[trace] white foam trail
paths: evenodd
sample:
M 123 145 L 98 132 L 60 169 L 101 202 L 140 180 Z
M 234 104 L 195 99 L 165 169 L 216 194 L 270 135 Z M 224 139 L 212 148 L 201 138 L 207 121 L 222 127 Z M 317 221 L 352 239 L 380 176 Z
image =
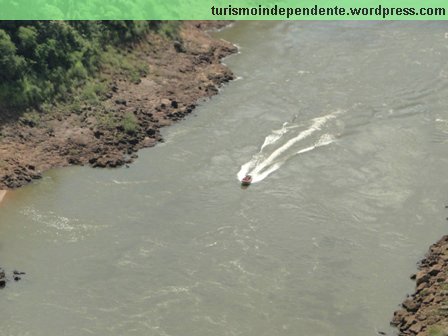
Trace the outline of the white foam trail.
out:
M 114 179 L 111 181 L 116 184 L 130 185 L 137 184 L 145 184 L 150 182 L 146 180 L 138 181 L 118 181 Z
M 283 155 L 286 151 L 299 142 L 309 137 L 317 131 L 321 130 L 322 126 L 328 121 L 337 117 L 340 111 L 338 111 L 322 117 L 314 118 L 310 127 L 289 140 L 278 148 L 273 150 L 269 155 L 264 152 L 267 147 L 273 145 L 281 139 L 286 134 L 301 125 L 290 125 L 285 122 L 280 130 L 274 130 L 271 134 L 266 137 L 260 150 L 250 161 L 242 165 L 240 170 L 237 175 L 240 180 L 249 173 L 252 177 L 252 183 L 259 182 L 278 169 L 290 158 L 295 155 L 304 153 L 312 150 L 318 147 L 325 146 L 335 141 L 330 134 L 323 134 L 314 145 L 293 152 L 288 155 Z
M 312 150 L 316 148 L 328 145 L 334 142 L 335 141 L 334 137 L 329 134 L 324 134 L 315 145 L 308 147 L 298 151 L 296 154 L 301 154 Z
M 285 122 L 283 125 L 282 129 L 273 131 L 273 134 L 270 135 L 266 137 L 264 142 L 261 147 L 261 149 L 262 151 L 265 147 L 274 143 L 279 139 L 281 138 L 283 134 L 284 134 L 288 131 L 286 127 L 286 125 L 289 123 Z
M 293 138 L 288 141 L 282 146 L 273 152 L 268 158 L 255 168 L 254 172 L 252 173 L 256 174 L 269 165 L 277 158 L 288 149 L 296 143 L 306 138 L 316 131 L 321 129 L 319 128 L 328 120 L 335 117 L 334 115 L 327 115 L 329 116 L 313 119 L 314 122 L 310 128 L 306 130 L 301 132 L 297 137 Z
M 269 135 L 266 137 L 264 142 L 260 150 L 261 151 L 266 147 L 273 144 L 278 141 L 281 137 L 292 129 L 300 127 L 300 125 L 298 125 L 286 126 L 290 123 L 286 122 L 285 122 L 280 130 L 274 130 L 271 135 Z

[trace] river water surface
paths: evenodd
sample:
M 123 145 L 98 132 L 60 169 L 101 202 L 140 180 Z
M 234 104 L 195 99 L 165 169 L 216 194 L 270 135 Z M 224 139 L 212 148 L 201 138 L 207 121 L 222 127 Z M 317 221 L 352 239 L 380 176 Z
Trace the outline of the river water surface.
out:
M 0 291 L 0 335 L 26 336 L 135 335 L 211 336 L 238 335 L 345 336 L 376 335 L 378 331 L 394 332 L 388 327 L 393 311 L 414 286 L 408 278 L 431 243 L 447 231 L 447 210 L 443 207 L 448 198 L 448 39 L 444 38 L 448 28 L 443 22 L 242 22 L 216 35 L 240 45 L 241 53 L 224 60 L 240 78 L 224 88 L 219 95 L 204 103 L 185 121 L 164 131 L 166 143 L 140 153 L 140 158 L 128 169 L 105 170 L 75 167 L 47 172 L 41 181 L 11 193 L 0 207 L 0 264 L 10 271 L 15 268 L 28 272 L 23 280 Z M 256 184 L 241 190 L 238 179 L 250 172 Z

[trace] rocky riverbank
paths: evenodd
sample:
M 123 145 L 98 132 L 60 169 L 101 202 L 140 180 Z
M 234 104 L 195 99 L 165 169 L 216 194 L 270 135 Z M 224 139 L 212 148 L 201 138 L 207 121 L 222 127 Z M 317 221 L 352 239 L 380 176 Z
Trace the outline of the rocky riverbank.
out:
M 431 246 L 426 256 L 419 264 L 419 272 L 410 277 L 416 282 L 416 291 L 402 303 L 402 309 L 395 312 L 391 324 L 398 328 L 400 336 L 408 335 L 417 336 L 448 336 L 448 234 Z
M 0 289 L 4 288 L 9 281 L 16 281 L 16 282 L 22 279 L 22 275 L 23 276 L 27 273 L 14 270 L 9 276 L 1 267 L 0 270 Z
M 217 94 L 220 86 L 234 78 L 232 72 L 220 62 L 222 58 L 236 52 L 237 48 L 228 42 L 211 38 L 205 30 L 223 27 L 227 22 L 216 21 L 198 22 L 189 21 L 182 24 L 178 38 L 174 40 L 152 33 L 142 42 L 129 48 L 127 52 L 138 55 L 140 60 L 148 65 L 149 73 L 137 81 L 115 74 L 107 84 L 105 98 L 97 105 L 82 105 L 74 111 L 62 111 L 57 108 L 45 113 L 35 111 L 15 119 L 2 121 L 0 132 L 0 190 L 17 188 L 41 177 L 42 172 L 50 168 L 71 165 L 89 165 L 93 167 L 115 167 L 130 163 L 136 158 L 135 152 L 144 147 L 150 147 L 161 141 L 160 128 L 182 119 L 194 110 L 199 100 Z

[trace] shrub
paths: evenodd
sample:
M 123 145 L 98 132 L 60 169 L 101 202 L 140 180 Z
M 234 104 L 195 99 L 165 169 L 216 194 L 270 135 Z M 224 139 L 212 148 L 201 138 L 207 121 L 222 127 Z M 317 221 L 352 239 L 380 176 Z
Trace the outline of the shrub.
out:
M 35 111 L 31 111 L 33 112 L 28 112 L 24 113 L 20 119 L 20 122 L 25 125 L 32 127 L 38 126 L 40 122 L 40 115 Z
M 136 117 L 133 113 L 129 112 L 127 112 L 124 117 L 122 121 L 122 126 L 125 132 L 129 134 L 132 134 L 136 132 L 138 127 L 138 121 Z

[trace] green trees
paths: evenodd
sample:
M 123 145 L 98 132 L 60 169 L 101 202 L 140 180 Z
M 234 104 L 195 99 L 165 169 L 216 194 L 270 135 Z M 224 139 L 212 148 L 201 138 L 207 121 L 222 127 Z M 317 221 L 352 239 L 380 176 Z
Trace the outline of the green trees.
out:
M 44 102 L 49 102 L 55 99 L 66 99 L 71 92 L 85 83 L 87 79 L 95 74 L 101 66 L 101 54 L 111 48 L 117 48 L 126 43 L 134 42 L 146 34 L 149 30 L 158 28 L 159 22 L 139 21 L 0 21 L 0 107 L 8 107 L 21 108 L 30 106 L 35 107 Z
M 0 80 L 5 81 L 13 81 L 19 79 L 23 73 L 25 68 L 26 62 L 23 56 L 17 55 L 17 49 L 15 45 L 11 40 L 10 36 L 3 30 L 0 30 L 0 69 L 3 69 L 0 73 Z

